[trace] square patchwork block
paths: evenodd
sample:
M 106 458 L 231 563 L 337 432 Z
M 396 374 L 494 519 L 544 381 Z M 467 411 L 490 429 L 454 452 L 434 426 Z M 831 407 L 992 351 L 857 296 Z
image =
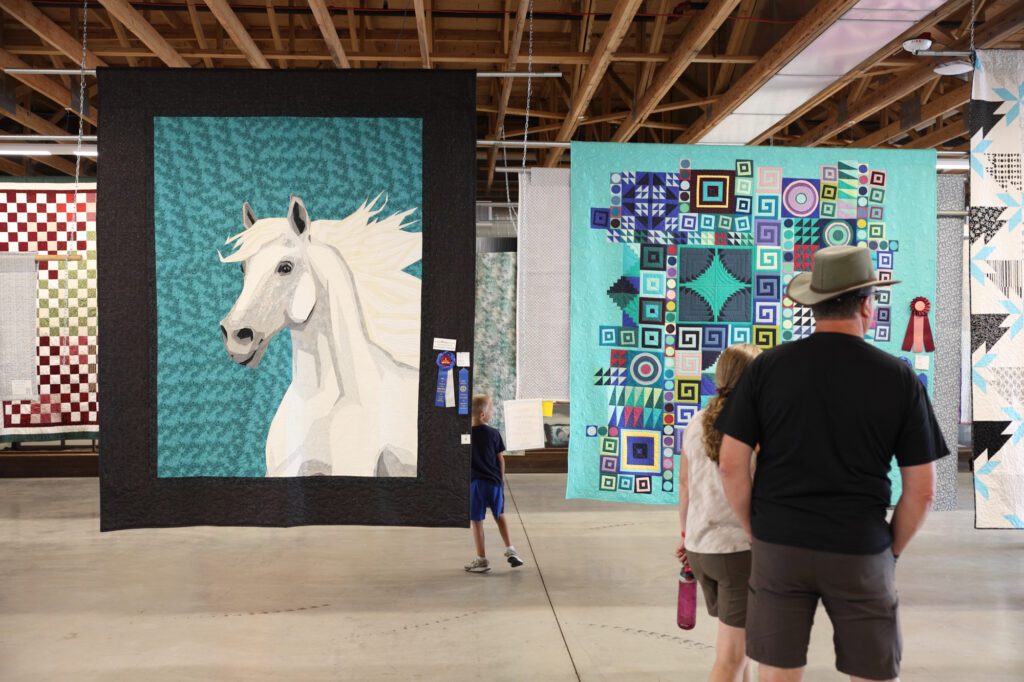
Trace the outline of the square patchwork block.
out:
M 778 220 L 757 218 L 755 221 L 755 227 L 754 231 L 755 239 L 755 243 L 759 245 L 766 245 L 777 246 L 780 244 L 781 232 L 781 225 Z
M 783 177 L 783 169 L 775 167 L 763 167 L 758 167 L 757 180 L 757 191 L 761 194 L 781 194 Z
M 675 419 L 677 427 L 684 428 L 688 426 L 696 413 L 700 410 L 698 405 L 682 404 L 675 404 Z
M 679 327 L 677 331 L 677 350 L 684 351 L 694 351 L 698 352 L 702 350 L 702 329 L 699 327 Z
M 642 244 L 640 254 L 640 267 L 644 270 L 665 270 L 666 265 L 666 246 L 658 244 Z
M 820 190 L 820 198 L 822 202 L 835 202 L 838 197 L 838 186 L 834 183 L 822 183 Z
M 795 244 L 793 250 L 793 269 L 796 271 L 803 271 L 810 272 L 813 268 L 814 255 L 819 248 L 817 244 Z
M 752 160 L 736 160 L 736 176 L 751 177 L 753 174 L 754 165 Z
M 886 269 L 890 270 L 893 269 L 894 263 L 893 255 L 891 251 L 876 251 L 877 261 L 876 269 Z
M 687 379 L 676 379 L 675 400 L 678 403 L 685 403 L 700 404 L 700 382 Z
M 822 165 L 820 168 L 820 179 L 823 183 L 830 182 L 834 183 L 838 181 L 838 170 L 837 166 L 831 165 Z
M 867 216 L 869 220 L 878 221 L 884 220 L 884 207 L 875 205 L 868 208 L 868 216 Z
M 781 282 L 781 278 L 777 275 L 756 275 L 754 281 L 754 295 L 756 299 L 767 299 L 777 301 L 781 298 L 782 291 Z
M 699 218 L 699 226 L 702 231 L 714 231 L 716 227 L 717 222 L 714 215 L 710 214 L 701 214 Z
M 887 325 L 876 325 L 874 337 L 876 342 L 886 342 L 890 341 L 891 335 L 891 328 Z
M 665 301 L 661 299 L 645 298 L 640 298 L 640 324 L 664 324 L 665 320 Z
M 729 342 L 729 325 L 708 325 L 703 327 L 702 332 L 702 351 L 721 351 L 725 349 Z
M 767 349 L 774 347 L 778 344 L 778 327 L 754 326 L 754 344 L 760 348 Z
M 603 473 L 617 473 L 618 469 L 618 462 L 619 460 L 617 456 L 602 456 L 600 459 L 600 468 Z
M 735 171 L 712 171 L 702 170 L 693 172 L 693 200 L 691 204 L 696 212 L 735 213 Z
M 664 297 L 666 292 L 666 277 L 664 272 L 656 271 L 646 271 L 641 273 L 640 281 L 641 283 L 640 292 L 642 296 Z
M 867 230 L 868 238 L 874 240 L 880 240 L 885 239 L 886 232 L 885 223 L 877 222 L 869 222 Z
M 636 476 L 634 479 L 634 492 L 638 494 L 650 494 L 652 491 L 652 480 L 650 476 Z
M 835 203 L 823 201 L 819 207 L 819 213 L 822 218 L 833 218 L 837 216 L 837 208 Z
M 763 271 L 774 271 L 779 269 L 782 261 L 782 256 L 781 249 L 762 246 L 758 246 L 756 250 L 756 256 L 755 269 Z
M 739 215 L 734 218 L 733 223 L 733 228 L 735 232 L 741 233 L 752 232 L 752 225 L 753 221 L 749 215 Z
M 628 475 L 619 475 L 617 482 L 618 490 L 626 492 L 632 492 L 633 488 L 633 477 Z
M 879 204 L 884 203 L 885 197 L 885 190 L 881 188 L 877 187 L 873 187 L 869 192 L 868 196 L 870 202 Z
M 871 171 L 869 178 L 869 183 L 877 187 L 885 187 L 886 183 L 886 173 L 883 171 L 874 170 L 876 171 Z
M 780 205 L 780 198 L 776 195 L 769 195 L 759 194 L 756 198 L 755 216 L 762 217 L 775 218 L 779 217 Z
M 591 229 L 607 229 L 610 225 L 610 211 L 606 208 L 591 208 Z
M 702 370 L 702 354 L 698 351 L 683 351 L 676 353 L 676 375 L 683 377 L 699 377 Z
M 696 232 L 698 229 L 698 216 L 694 214 L 683 214 L 680 218 L 680 230 L 684 232 Z
M 663 332 L 661 328 L 649 327 L 641 327 L 641 347 L 648 349 L 661 349 Z
M 601 326 L 599 329 L 599 346 L 613 346 L 617 345 L 618 331 L 618 327 L 606 326 Z
M 886 306 L 880 306 L 876 311 L 876 322 L 879 323 L 887 324 L 891 322 L 891 308 Z
M 736 177 L 736 188 L 735 190 L 737 197 L 742 196 L 750 196 L 754 194 L 754 185 L 753 178 L 747 177 Z
M 747 325 L 737 324 L 732 324 L 730 330 L 730 345 L 739 344 L 750 343 L 752 339 L 752 327 Z
M 601 443 L 601 453 L 608 455 L 619 455 L 619 442 L 618 438 L 610 437 L 603 437 L 600 439 Z
M 743 214 L 750 214 L 752 210 L 752 201 L 750 197 L 744 196 L 737 196 L 735 201 L 736 207 L 736 213 Z
M 637 329 L 623 328 L 619 330 L 619 345 L 628 348 L 634 348 L 638 345 Z
M 777 325 L 779 316 L 779 303 L 771 301 L 755 301 L 754 323 L 761 325 Z
M 621 438 L 622 442 L 622 450 L 620 454 L 619 470 L 623 472 L 653 472 L 660 471 L 660 435 L 654 432 L 637 430 L 623 430 Z
M 617 483 L 617 475 L 604 474 L 600 476 L 599 490 L 604 491 L 615 491 Z

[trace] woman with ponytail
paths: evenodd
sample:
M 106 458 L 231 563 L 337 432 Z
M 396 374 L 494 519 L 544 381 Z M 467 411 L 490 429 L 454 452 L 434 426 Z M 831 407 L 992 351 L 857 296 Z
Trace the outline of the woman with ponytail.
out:
M 751 678 L 750 664 L 745 654 L 745 630 L 748 583 L 751 567 L 750 541 L 729 506 L 718 472 L 718 463 L 722 434 L 713 426 L 747 366 L 761 352 L 756 346 L 741 344 L 728 347 L 718 359 L 716 373 L 717 393 L 703 410 L 694 415 L 683 436 L 682 457 L 686 464 L 679 467 L 679 513 L 683 537 L 676 552 L 681 562 L 688 562 L 704 592 L 709 614 L 719 620 L 715 662 L 709 678 L 710 682 L 749 682 Z

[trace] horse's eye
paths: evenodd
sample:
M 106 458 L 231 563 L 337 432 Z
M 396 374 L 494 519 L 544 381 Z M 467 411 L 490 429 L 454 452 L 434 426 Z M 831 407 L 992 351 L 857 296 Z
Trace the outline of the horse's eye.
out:
M 289 274 L 292 270 L 292 264 L 286 261 L 279 264 L 277 268 L 277 274 Z

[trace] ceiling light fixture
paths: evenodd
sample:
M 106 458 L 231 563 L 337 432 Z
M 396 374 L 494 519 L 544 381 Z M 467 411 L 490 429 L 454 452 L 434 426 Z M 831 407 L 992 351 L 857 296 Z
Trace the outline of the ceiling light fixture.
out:
M 929 33 L 924 33 L 917 37 L 909 39 L 903 42 L 903 49 L 908 52 L 914 54 L 919 51 L 928 50 L 932 47 L 933 42 Z
M 973 65 L 965 59 L 956 59 L 944 62 L 937 65 L 934 69 L 934 73 L 945 76 L 954 76 L 966 74 L 972 72 L 974 69 Z

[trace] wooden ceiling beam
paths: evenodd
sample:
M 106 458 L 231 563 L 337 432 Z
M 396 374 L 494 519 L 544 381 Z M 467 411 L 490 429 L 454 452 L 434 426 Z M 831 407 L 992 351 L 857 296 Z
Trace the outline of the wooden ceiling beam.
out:
M 0 158 L 0 171 L 12 176 L 22 176 L 26 175 L 26 168 L 23 164 L 19 164 L 7 158 Z
M 584 115 L 611 61 L 611 57 L 621 43 L 631 25 L 633 19 L 640 6 L 641 0 L 617 0 L 608 24 L 596 47 L 581 84 L 574 94 L 572 106 L 555 140 L 564 142 L 571 140 L 579 124 L 579 117 Z M 566 150 L 557 147 L 549 153 L 544 163 L 545 167 L 555 167 Z M 735 2 L 739 0 L 720 0 L 727 2 Z
M 590 50 L 590 44 L 593 26 L 593 8 L 595 0 L 582 0 L 581 5 L 581 9 L 583 16 L 578 25 L 577 47 L 576 48 L 578 53 L 586 55 Z M 585 62 L 574 65 L 572 80 L 571 83 L 573 91 L 579 88 L 582 81 L 583 73 L 583 66 Z
M 970 100 L 971 92 L 971 84 L 965 84 L 933 101 L 921 108 L 921 115 L 919 120 L 910 125 L 905 125 L 901 122 L 897 121 L 867 136 L 857 139 L 856 147 L 872 147 L 886 143 L 895 138 L 930 121 L 939 118 L 950 111 L 960 108 Z
M 266 0 L 266 5 L 267 19 L 270 30 L 273 43 L 276 51 L 280 52 L 284 52 L 284 43 L 281 34 L 276 11 L 274 0 Z M 282 69 L 286 69 L 288 64 L 286 60 L 281 59 L 277 60 L 278 68 Z
M 505 62 L 504 71 L 514 71 L 520 49 L 524 30 L 530 7 L 530 0 L 519 0 L 516 12 L 515 24 L 509 44 L 509 50 Z M 489 139 L 500 139 L 504 133 L 504 120 L 510 97 L 514 78 L 503 78 L 501 84 L 493 129 Z M 498 149 L 495 147 L 490 149 L 487 164 L 486 189 L 488 192 L 493 185 Z
M 955 122 L 948 124 L 901 147 L 901 149 L 929 149 L 936 148 L 943 144 L 959 137 L 969 135 L 967 121 L 962 117 Z
M 200 21 L 196 4 L 196 0 L 187 0 L 187 5 L 191 24 L 197 43 L 201 49 L 206 50 L 208 47 L 205 36 L 204 30 Z M 204 57 L 203 62 L 207 68 L 213 68 L 213 60 L 209 57 Z
M 821 0 L 788 31 L 786 35 L 771 48 L 758 63 L 754 65 L 722 95 L 711 111 L 702 116 L 682 135 L 677 138 L 676 142 L 693 143 L 698 142 L 709 132 L 758 90 L 771 78 L 851 8 L 856 4 L 858 0 Z
M 168 66 L 178 68 L 189 68 L 190 64 L 178 53 L 142 15 L 139 11 L 132 7 L 128 0 L 99 0 L 100 4 L 127 29 L 137 37 L 162 61 Z
M 124 27 L 118 19 L 112 14 L 107 13 L 113 30 L 117 38 L 119 45 L 123 48 L 132 48 L 128 38 Z M 129 67 L 135 67 L 139 64 L 135 56 L 126 56 Z
M 659 0 L 657 11 L 651 38 L 648 48 L 649 54 L 658 54 L 662 46 L 668 18 L 669 0 Z M 654 64 L 650 62 L 645 62 L 642 67 L 640 77 L 636 89 L 637 96 L 642 96 L 650 86 L 654 76 Z
M 751 35 L 750 27 L 752 23 L 750 19 L 754 13 L 758 0 L 742 0 L 736 12 L 737 16 L 732 22 L 726 49 L 726 55 L 740 54 L 748 49 Z M 728 63 L 721 66 L 718 72 L 713 92 L 717 94 L 723 93 L 731 81 L 734 74 L 735 65 Z
M 331 15 L 327 8 L 324 0 L 308 0 L 312 13 L 330 53 L 336 68 L 352 68 L 339 37 Z
M 84 119 L 95 125 L 98 121 L 98 111 L 93 107 L 89 107 L 87 101 L 85 104 L 86 112 L 80 112 L 77 100 L 77 94 L 73 95 L 69 89 L 48 77 L 37 75 L 11 74 L 11 76 L 35 91 L 43 95 L 67 110 L 73 111 Z M 0 69 L 29 69 L 33 66 L 28 64 L 0 47 Z
M 430 43 L 425 5 L 423 0 L 414 0 L 415 16 L 417 28 L 417 33 L 420 50 L 420 54 L 422 61 L 422 67 L 425 69 L 431 69 L 430 47 Z
M 903 49 L 903 41 L 934 30 L 935 25 L 969 4 L 970 0 L 948 0 L 947 2 L 927 14 L 918 22 L 862 61 L 845 75 L 829 85 L 802 104 L 789 115 L 751 140 L 751 144 L 760 144 L 781 130 L 791 126 L 796 121 L 803 118 L 823 102 L 834 96 L 865 72 L 885 60 L 898 50 Z
M 931 59 L 924 59 L 918 66 L 901 74 L 882 87 L 868 95 L 855 105 L 850 108 L 844 120 L 838 121 L 833 117 L 819 125 L 798 140 L 798 146 L 813 146 L 824 142 L 857 123 L 864 118 L 882 110 L 938 77 L 933 70 L 935 62 Z M 1024 24 L 1024 13 L 1017 7 L 1012 6 L 976 31 L 976 43 L 979 48 L 991 47 L 1019 30 Z M 962 40 L 948 49 L 959 50 L 969 47 L 968 40 Z
M 236 46 L 240 49 L 251 66 L 256 69 L 268 69 L 272 68 L 269 62 L 263 54 L 227 0 L 204 0 L 207 6 Z
M 692 19 L 678 39 L 677 46 L 669 59 L 658 71 L 653 82 L 636 106 L 632 114 L 614 133 L 612 140 L 618 142 L 628 141 L 637 131 L 696 57 L 738 4 L 741 0 L 712 0 L 703 11 Z
M 39 134 L 48 135 L 67 135 L 69 132 L 33 113 L 26 108 L 21 106 L 10 108 L 0 104 L 0 114 L 12 119 L 27 129 Z M 45 156 L 41 157 L 30 157 L 37 161 L 69 175 L 74 175 L 74 165 L 65 159 L 54 156 Z
M 77 65 L 81 63 L 83 55 L 82 44 L 27 0 L 0 0 L 0 6 L 39 37 L 46 43 L 52 46 Z M 92 69 L 108 65 L 91 51 L 86 51 L 85 57 L 86 67 Z

